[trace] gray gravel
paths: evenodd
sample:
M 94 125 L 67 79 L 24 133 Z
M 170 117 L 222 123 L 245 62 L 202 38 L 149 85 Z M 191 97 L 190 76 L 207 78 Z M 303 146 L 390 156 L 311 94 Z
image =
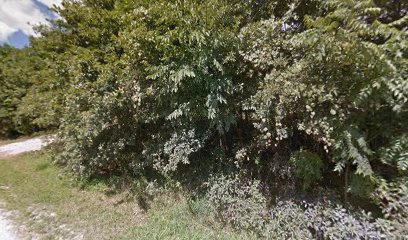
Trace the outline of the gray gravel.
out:
M 20 239 L 16 236 L 13 225 L 12 224 L 8 218 L 9 214 L 9 213 L 4 211 L 0 209 L 0 240 L 16 240 Z
M 45 137 L 40 137 L 27 140 L 19 142 L 9 144 L 2 146 L 0 146 L 0 156 L 3 155 L 14 155 L 25 152 L 31 151 L 35 151 L 39 150 L 50 143 L 55 140 L 55 136 L 47 136 Z

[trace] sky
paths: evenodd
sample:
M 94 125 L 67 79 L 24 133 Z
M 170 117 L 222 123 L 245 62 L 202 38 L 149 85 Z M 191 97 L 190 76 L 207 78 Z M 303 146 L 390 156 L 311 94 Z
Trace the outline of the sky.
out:
M 29 36 L 35 36 L 35 32 L 33 31 L 32 26 L 41 23 L 47 23 L 46 19 L 56 17 L 48 8 L 53 6 L 53 4 L 60 4 L 61 0 L 0 0 L 0 45 L 7 43 L 13 46 L 20 48 L 29 45 Z

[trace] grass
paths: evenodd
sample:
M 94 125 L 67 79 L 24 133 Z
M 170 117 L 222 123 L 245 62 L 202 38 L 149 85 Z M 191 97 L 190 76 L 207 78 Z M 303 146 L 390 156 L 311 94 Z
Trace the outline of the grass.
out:
M 131 228 L 128 236 L 122 239 L 158 240 L 167 239 L 182 240 L 221 239 L 226 240 L 255 239 L 255 237 L 248 234 L 229 231 L 217 222 L 205 222 L 206 218 L 201 218 L 192 214 L 186 201 L 181 198 L 179 199 L 171 197 L 162 199 L 157 203 L 156 201 L 154 208 L 147 213 L 147 221 L 140 226 Z
M 42 239 L 55 239 L 59 237 L 67 239 L 72 237 L 72 232 L 76 232 L 76 235 L 83 235 L 88 239 L 110 239 L 119 234 L 123 234 L 126 230 L 120 223 L 138 224 L 144 216 L 138 209 L 136 204 L 129 203 L 114 207 L 112 203 L 117 196 L 109 198 L 99 192 L 89 191 L 81 191 L 51 163 L 51 159 L 48 155 L 39 153 L 30 153 L 23 155 L 4 159 L 0 161 L 0 199 L 5 200 L 8 210 L 17 210 L 20 214 L 18 220 L 32 231 L 45 235 Z
M 5 202 L 6 210 L 15 211 L 19 213 L 15 220 L 24 226 L 30 233 L 29 237 L 36 237 L 42 239 L 74 239 L 81 236 L 85 239 L 176 239 L 251 239 L 251 236 L 228 231 L 219 224 L 206 222 L 203 218 L 198 217 L 189 210 L 190 206 L 182 197 L 172 194 L 160 197 L 152 203 L 149 211 L 145 212 L 139 207 L 137 198 L 126 192 L 109 196 L 103 193 L 108 188 L 101 183 L 96 183 L 81 190 L 75 183 L 62 173 L 60 169 L 52 164 L 51 157 L 45 153 L 38 152 L 0 159 L 0 201 Z

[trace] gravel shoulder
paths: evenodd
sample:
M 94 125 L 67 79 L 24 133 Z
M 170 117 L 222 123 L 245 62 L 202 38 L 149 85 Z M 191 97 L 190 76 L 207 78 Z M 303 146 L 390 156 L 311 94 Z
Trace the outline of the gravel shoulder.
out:
M 4 211 L 0 209 L 0 239 L 3 240 L 16 240 L 20 239 L 16 236 L 14 227 L 11 222 L 8 218 L 10 214 L 9 212 Z
M 55 140 L 55 136 L 42 136 L 44 137 L 39 137 L 19 142 L 7 144 L 2 146 L 0 146 L 0 157 L 3 156 L 10 156 L 30 151 L 36 151 L 47 145 Z

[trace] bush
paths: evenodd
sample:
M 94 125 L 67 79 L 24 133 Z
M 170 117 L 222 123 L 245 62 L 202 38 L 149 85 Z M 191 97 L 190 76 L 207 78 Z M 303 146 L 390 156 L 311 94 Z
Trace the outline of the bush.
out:
M 213 209 L 213 213 L 216 214 L 216 218 L 232 225 L 238 229 L 244 229 L 257 232 L 264 228 L 264 219 L 262 214 L 266 209 L 266 200 L 259 190 L 260 185 L 259 181 L 254 181 L 242 179 L 238 176 L 228 177 L 222 176 L 217 178 L 211 179 L 208 183 L 209 188 L 207 197 Z
M 308 228 L 308 224 L 311 219 L 307 219 L 304 210 L 301 206 L 297 205 L 292 202 L 283 202 L 279 201 L 268 213 L 269 214 L 265 217 L 266 225 L 262 232 L 260 232 L 260 235 L 267 239 L 313 239 L 312 234 Z
M 385 236 L 373 221 L 371 216 L 361 211 L 350 211 L 338 205 L 334 205 L 326 201 L 313 204 L 304 202 L 300 205 L 290 201 L 279 201 L 276 206 L 271 209 L 264 234 L 262 235 L 269 239 L 331 239 L 335 240 L 346 239 L 381 239 Z
M 290 160 L 294 166 L 296 176 L 302 179 L 303 183 L 303 188 L 305 189 L 311 187 L 312 184 L 321 179 L 322 175 L 321 174 L 321 170 L 323 166 L 323 162 L 319 156 L 319 155 L 313 153 L 305 150 L 301 150 L 294 153 Z
M 407 239 L 408 233 L 408 188 L 406 184 L 406 179 L 398 182 L 390 183 L 385 182 L 387 181 L 382 181 L 379 186 L 374 192 L 374 197 L 381 207 L 384 215 L 384 219 L 381 218 L 376 220 L 376 222 L 380 228 L 384 231 L 389 239 Z
M 260 191 L 260 186 L 258 181 L 245 180 L 236 176 L 230 177 L 223 176 L 210 180 L 207 197 L 209 204 L 204 206 L 210 207 L 213 214 L 216 218 L 230 225 L 239 230 L 248 230 L 256 233 L 259 237 L 267 239 L 331 239 L 335 240 L 346 239 L 382 239 L 386 236 L 393 236 L 385 234 L 384 229 L 391 230 L 385 225 L 393 223 L 378 219 L 376 220 L 368 214 L 361 210 L 350 211 L 339 205 L 335 205 L 328 201 L 313 203 L 302 202 L 302 204 L 297 204 L 291 201 L 279 201 L 269 211 L 266 207 L 266 200 Z M 382 225 L 378 225 L 381 221 Z
M 313 234 L 315 238 L 334 239 L 383 239 L 384 235 L 377 227 L 375 223 L 373 223 L 374 219 L 370 215 L 360 210 L 352 212 L 338 205 L 334 206 L 329 203 L 324 202 L 314 205 L 307 205 L 305 212 L 305 220 L 309 229 Z

